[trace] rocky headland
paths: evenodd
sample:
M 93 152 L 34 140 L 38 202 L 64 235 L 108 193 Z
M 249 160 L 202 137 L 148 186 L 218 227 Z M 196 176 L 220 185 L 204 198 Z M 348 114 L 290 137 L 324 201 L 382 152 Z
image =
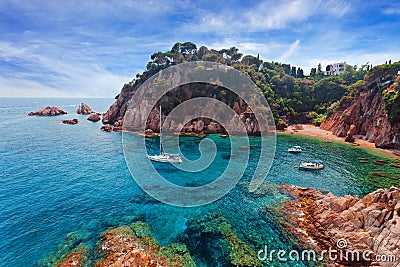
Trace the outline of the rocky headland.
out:
M 209 118 L 204 118 L 200 117 L 192 120 L 185 120 L 190 122 L 183 125 L 172 120 L 167 125 L 163 123 L 163 130 L 171 132 L 179 133 L 182 135 L 198 135 L 220 133 L 226 133 L 226 129 L 219 123 Z M 102 123 L 111 126 L 113 131 L 121 131 L 123 127 L 124 117 L 128 106 L 128 102 L 136 90 L 138 86 L 133 84 L 126 84 L 122 89 L 115 102 L 103 116 Z M 260 135 L 260 130 L 259 125 L 252 110 L 244 102 L 239 100 L 236 100 L 228 103 L 238 116 L 240 121 L 245 125 L 246 132 L 250 135 Z M 175 94 L 179 94 L 183 102 L 193 97 L 202 96 L 202 93 L 196 88 L 192 89 L 190 85 L 183 85 L 176 92 L 166 98 L 176 98 Z M 146 121 L 146 131 L 150 131 L 158 134 L 160 121 L 159 116 L 159 111 L 158 107 L 154 107 Z M 166 99 L 164 103 L 169 103 L 169 107 L 163 107 L 166 111 L 163 110 L 162 121 L 164 122 L 169 112 L 173 107 L 175 103 Z M 212 93 L 205 96 L 212 98 L 216 98 L 220 97 Z M 204 91 L 209 91 L 208 87 L 213 87 L 209 85 L 204 85 Z M 140 121 L 144 120 L 140 115 L 134 119 Z M 136 124 L 136 121 L 131 121 L 130 124 Z M 213 107 L 204 107 L 204 109 L 210 109 Z
M 400 189 L 393 187 L 386 190 L 381 189 L 367 195 L 361 199 L 356 196 L 348 196 L 338 197 L 330 193 L 324 194 L 315 189 L 298 187 L 291 185 L 281 185 L 280 190 L 289 194 L 294 199 L 285 202 L 274 211 L 275 214 L 283 214 L 284 220 L 280 222 L 285 230 L 296 237 L 306 247 L 320 253 L 325 250 L 361 251 L 360 253 L 367 251 L 368 257 L 360 257 L 359 261 L 349 257 L 339 258 L 334 262 L 328 262 L 328 266 L 338 266 L 334 264 L 341 264 L 345 266 L 397 266 L 400 262 Z M 396 260 L 389 262 L 373 262 L 377 255 L 394 256 Z
M 399 109 L 400 99 L 398 95 L 400 87 L 400 78 L 397 74 L 400 69 L 400 64 L 389 66 L 379 66 L 372 70 L 365 78 L 365 82 L 359 84 L 354 95 L 350 94 L 342 98 L 336 111 L 329 118 L 322 122 L 321 129 L 332 131 L 333 134 L 340 137 L 345 137 L 348 142 L 355 142 L 355 136 L 364 140 L 375 143 L 375 147 L 389 149 L 400 149 L 400 132 Z
M 48 106 L 46 107 L 38 110 L 34 112 L 31 112 L 27 115 L 32 116 L 53 116 L 67 114 L 65 111 L 55 106 Z

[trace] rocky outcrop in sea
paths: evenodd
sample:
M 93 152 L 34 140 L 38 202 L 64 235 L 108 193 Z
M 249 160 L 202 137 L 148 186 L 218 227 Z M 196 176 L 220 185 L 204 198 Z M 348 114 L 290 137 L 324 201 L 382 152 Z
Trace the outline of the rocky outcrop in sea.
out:
M 88 120 L 93 122 L 97 122 L 97 121 L 101 120 L 101 117 L 99 113 L 91 113 L 87 119 Z
M 92 109 L 86 104 L 84 103 L 80 103 L 82 104 L 78 107 L 77 112 L 78 114 L 87 115 L 93 113 Z
M 377 255 L 383 255 L 387 258 L 394 256 L 396 260 L 389 262 L 379 262 L 380 266 L 397 266 L 400 262 L 400 189 L 393 187 L 386 190 L 381 189 L 371 193 L 362 198 L 347 195 L 339 198 L 331 193 L 324 194 L 315 189 L 298 187 L 291 185 L 282 185 L 280 189 L 292 196 L 293 200 L 284 202 L 278 209 L 278 213 L 283 214 L 284 220 L 281 224 L 285 230 L 296 237 L 303 245 L 318 252 L 331 249 L 336 250 L 342 249 L 343 253 L 356 251 L 368 253 L 368 257 L 361 257 L 357 260 L 348 256 L 344 258 L 339 257 L 331 264 L 342 264 L 346 266 L 378 266 L 373 261 Z
M 65 111 L 55 106 L 48 106 L 46 107 L 38 110 L 34 112 L 31 112 L 27 115 L 32 116 L 54 116 L 58 115 L 67 114 Z
M 348 141 L 353 142 L 355 135 L 359 135 L 363 139 L 375 144 L 376 147 L 390 149 L 400 149 L 400 123 L 390 119 L 383 99 L 383 90 L 393 90 L 398 92 L 400 88 L 400 81 L 398 77 L 396 81 L 396 72 L 391 72 L 387 71 L 384 76 L 380 75 L 379 77 L 374 76 L 367 78 L 365 84 L 357 88 L 362 92 L 352 101 L 343 101 L 340 103 L 344 106 L 338 108 L 336 112 L 321 124 L 320 128 L 330 131 L 335 135 L 341 137 L 346 137 Z
M 65 124 L 73 125 L 78 124 L 78 119 L 74 118 L 76 119 L 67 120 L 63 120 L 62 123 Z

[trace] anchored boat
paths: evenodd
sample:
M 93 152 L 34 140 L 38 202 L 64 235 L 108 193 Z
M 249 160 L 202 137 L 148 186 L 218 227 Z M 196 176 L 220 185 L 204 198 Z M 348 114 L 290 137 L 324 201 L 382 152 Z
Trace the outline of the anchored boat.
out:
M 299 146 L 294 146 L 290 148 L 289 147 L 288 152 L 293 153 L 300 153 L 302 152 L 302 148 Z
M 299 169 L 308 170 L 319 170 L 324 168 L 324 163 L 320 160 L 313 160 L 315 161 L 307 162 L 300 162 L 299 165 Z
M 150 160 L 164 163 L 166 162 L 173 163 L 181 163 L 182 161 L 180 154 L 172 154 L 163 152 L 162 139 L 162 115 L 162 110 L 160 105 L 160 147 L 159 146 L 160 154 L 158 155 L 148 155 L 148 157 Z

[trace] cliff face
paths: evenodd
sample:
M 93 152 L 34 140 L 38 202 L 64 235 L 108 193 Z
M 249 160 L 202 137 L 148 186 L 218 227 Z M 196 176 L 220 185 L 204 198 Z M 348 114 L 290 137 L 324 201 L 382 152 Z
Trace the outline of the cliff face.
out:
M 345 138 L 351 127 L 352 131 L 355 135 L 361 135 L 364 140 L 375 143 L 375 147 L 391 149 L 400 149 L 400 123 L 390 119 L 383 100 L 385 90 L 395 90 L 398 92 L 400 88 L 400 79 L 395 80 L 395 75 L 389 74 L 382 77 L 367 77 L 364 89 L 360 94 L 358 98 L 350 104 L 337 111 L 330 117 L 321 124 L 320 128 L 331 131 L 337 136 Z
M 245 126 L 246 130 L 249 135 L 256 135 L 260 133 L 259 125 L 251 109 L 242 101 L 232 93 L 226 92 L 221 93 L 223 89 L 217 88 L 213 85 L 184 85 L 169 93 L 161 99 L 163 106 L 163 124 L 167 114 L 172 110 L 177 103 L 174 102 L 178 95 L 180 100 L 185 101 L 192 98 L 202 96 L 217 99 L 229 105 L 239 116 L 240 120 Z M 129 100 L 140 85 L 131 83 L 125 84 L 113 105 L 109 109 L 103 116 L 102 122 L 105 124 L 113 124 L 113 131 L 121 131 Z M 198 118 L 188 122 L 184 125 L 178 124 L 171 120 L 168 125 L 163 125 L 163 129 L 167 131 L 181 132 L 181 134 L 203 134 L 224 133 L 225 129 L 218 123 L 208 118 Z M 149 118 L 143 118 L 139 111 L 133 107 L 133 112 L 137 113 L 131 122 L 133 124 L 137 124 L 146 122 L 146 129 L 155 132 L 159 132 L 159 111 L 158 106 L 152 108 Z M 213 108 L 212 106 L 204 107 L 204 109 Z M 168 103 L 166 107 L 164 103 Z

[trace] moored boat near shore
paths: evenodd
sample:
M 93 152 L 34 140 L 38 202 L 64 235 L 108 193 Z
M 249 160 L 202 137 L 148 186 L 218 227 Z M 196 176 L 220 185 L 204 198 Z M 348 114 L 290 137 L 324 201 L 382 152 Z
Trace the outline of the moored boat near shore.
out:
M 290 148 L 289 147 L 288 152 L 293 153 L 301 153 L 302 151 L 302 150 L 301 146 L 294 146 Z
M 319 170 L 324 168 L 325 167 L 323 162 L 319 160 L 313 160 L 315 161 L 307 162 L 300 162 L 299 165 L 299 169 L 308 170 Z

